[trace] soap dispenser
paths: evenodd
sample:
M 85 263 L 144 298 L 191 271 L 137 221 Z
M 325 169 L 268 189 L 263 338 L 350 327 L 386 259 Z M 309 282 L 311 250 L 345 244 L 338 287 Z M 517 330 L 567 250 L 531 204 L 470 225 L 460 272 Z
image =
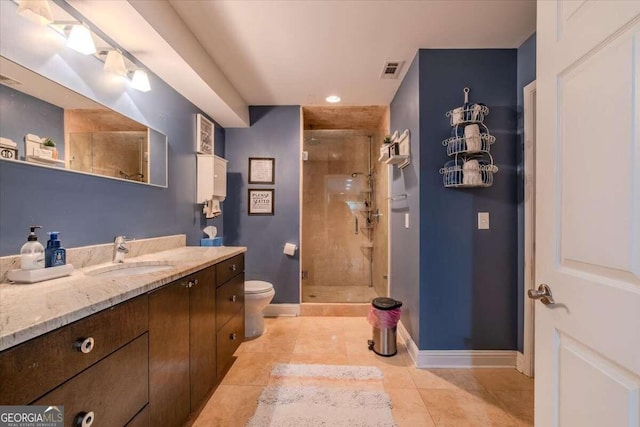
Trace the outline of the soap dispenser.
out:
M 61 247 L 61 243 L 58 237 L 60 233 L 56 231 L 47 233 L 49 234 L 49 239 L 47 243 L 47 247 L 45 253 L 45 267 L 52 267 L 61 266 L 66 264 L 66 250 Z
M 43 268 L 45 267 L 45 253 L 43 245 L 37 241 L 36 229 L 43 228 L 40 226 L 30 226 L 30 233 L 28 237 L 28 241 L 21 247 L 20 255 L 21 263 L 21 270 L 33 270 Z

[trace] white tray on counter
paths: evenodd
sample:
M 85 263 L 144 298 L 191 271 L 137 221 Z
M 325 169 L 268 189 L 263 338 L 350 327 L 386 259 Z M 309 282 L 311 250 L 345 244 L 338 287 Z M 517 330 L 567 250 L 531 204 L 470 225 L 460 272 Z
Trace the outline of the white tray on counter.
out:
M 31 270 L 10 270 L 8 273 L 7 278 L 12 282 L 19 284 L 29 284 L 62 277 L 70 275 L 74 270 L 73 264 L 65 264 L 67 265 Z

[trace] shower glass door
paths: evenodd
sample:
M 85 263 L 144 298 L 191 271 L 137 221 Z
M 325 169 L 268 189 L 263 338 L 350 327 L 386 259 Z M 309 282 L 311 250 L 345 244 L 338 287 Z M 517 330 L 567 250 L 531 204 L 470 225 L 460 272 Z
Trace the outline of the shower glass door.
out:
M 330 303 L 343 302 L 366 302 L 377 296 L 371 286 L 373 244 L 372 199 L 371 157 L 371 138 L 367 132 L 343 130 L 306 130 L 304 134 L 303 151 L 307 153 L 303 165 L 302 246 L 302 302 Z

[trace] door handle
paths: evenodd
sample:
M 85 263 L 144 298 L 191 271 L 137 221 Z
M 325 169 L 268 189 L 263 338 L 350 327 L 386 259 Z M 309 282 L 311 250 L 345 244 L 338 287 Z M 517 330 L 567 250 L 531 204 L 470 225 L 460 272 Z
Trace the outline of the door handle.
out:
M 545 284 L 540 284 L 537 290 L 532 289 L 528 290 L 528 297 L 532 299 L 539 299 L 544 305 L 555 304 L 555 302 L 552 296 L 551 290 L 549 286 Z

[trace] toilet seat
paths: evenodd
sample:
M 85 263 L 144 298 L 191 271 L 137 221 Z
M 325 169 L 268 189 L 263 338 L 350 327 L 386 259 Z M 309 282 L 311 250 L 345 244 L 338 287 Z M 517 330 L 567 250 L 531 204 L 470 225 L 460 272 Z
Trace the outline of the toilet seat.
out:
M 270 282 L 255 280 L 245 281 L 244 291 L 245 289 L 245 295 L 251 295 L 267 293 L 273 291 L 273 286 Z

